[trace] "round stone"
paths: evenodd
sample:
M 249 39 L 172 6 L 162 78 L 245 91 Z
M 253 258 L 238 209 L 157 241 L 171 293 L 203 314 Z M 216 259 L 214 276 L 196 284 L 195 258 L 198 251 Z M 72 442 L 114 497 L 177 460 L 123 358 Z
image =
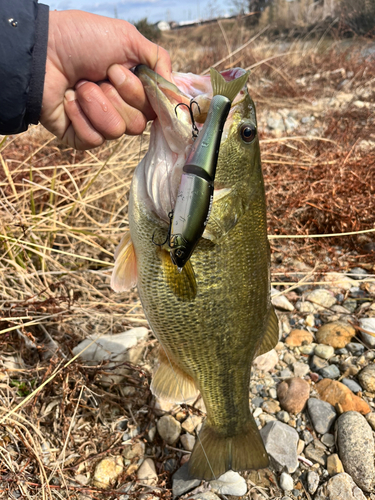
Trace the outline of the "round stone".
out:
M 358 374 L 358 378 L 361 384 L 364 389 L 370 392 L 375 392 L 375 364 L 372 363 L 367 366 Z
M 158 432 L 162 439 L 166 441 L 169 445 L 173 445 L 178 439 L 180 435 L 181 431 L 181 424 L 175 418 L 170 415 L 163 415 L 157 423 L 157 428 Z
M 343 321 L 333 321 L 335 322 L 328 323 L 320 327 L 316 335 L 316 338 L 319 343 L 329 345 L 335 348 L 343 348 L 350 342 L 352 338 L 355 334 L 355 330 L 352 326 L 347 323 Z

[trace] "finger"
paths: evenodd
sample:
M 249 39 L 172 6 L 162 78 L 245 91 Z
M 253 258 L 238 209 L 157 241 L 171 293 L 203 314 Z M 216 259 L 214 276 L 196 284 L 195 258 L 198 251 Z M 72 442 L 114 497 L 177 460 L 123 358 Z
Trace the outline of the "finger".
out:
M 143 132 L 147 124 L 147 119 L 143 113 L 125 102 L 116 89 L 110 82 L 101 82 L 98 84 L 106 97 L 120 115 L 124 121 L 126 126 L 126 134 L 131 135 L 138 135 Z
M 63 142 L 76 149 L 82 150 L 94 148 L 99 146 L 105 142 L 104 138 L 93 126 L 84 113 L 76 97 L 75 91 L 71 89 L 66 91 L 64 98 L 64 109 L 71 123 L 69 125 L 62 136 L 60 138 Z
M 171 61 L 169 54 L 166 50 L 157 44 L 154 43 L 145 38 L 143 43 L 138 45 L 138 59 L 140 64 L 145 64 L 164 78 L 172 82 L 173 84 Z
M 94 128 L 103 136 L 107 139 L 116 139 L 123 135 L 126 127 L 124 121 L 121 116 L 116 110 L 98 85 L 92 82 L 84 81 L 79 81 L 75 88 L 77 99 L 84 113 L 91 123 Z
M 110 66 L 107 72 L 108 78 L 114 86 L 119 94 L 126 103 L 142 112 L 145 117 L 149 120 L 153 120 L 156 116 L 148 100 L 141 82 L 130 70 L 119 64 L 115 64 Z

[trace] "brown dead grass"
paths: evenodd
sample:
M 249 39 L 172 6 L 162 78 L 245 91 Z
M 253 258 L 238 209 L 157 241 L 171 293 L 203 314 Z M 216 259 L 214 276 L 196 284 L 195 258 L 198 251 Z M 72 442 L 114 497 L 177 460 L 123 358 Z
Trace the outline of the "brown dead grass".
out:
M 144 439 L 155 420 L 149 388 L 149 371 L 154 345 L 151 339 L 146 346 L 144 367 L 132 367 L 123 385 L 101 386 L 101 375 L 111 373 L 108 366 L 89 367 L 72 357 L 72 348 L 92 333 L 118 333 L 135 326 L 147 325 L 136 293 L 114 295 L 109 285 L 113 251 L 127 225 L 127 203 L 132 171 L 147 148 L 148 133 L 141 138 L 126 137 L 90 152 L 77 152 L 60 144 L 40 127 L 33 127 L 27 134 L 7 139 L 0 147 L 0 351 L 3 364 L 10 356 L 23 360 L 19 365 L 0 365 L 0 494 L 5 498 L 50 499 L 119 498 L 125 485 L 131 485 L 131 499 L 151 491 L 162 498 L 171 498 L 171 474 L 179 465 L 182 453 L 166 448 L 157 437 L 147 452 L 156 460 L 159 480 L 154 490 L 137 483 L 134 470 L 127 468 L 112 489 L 106 491 L 77 483 L 76 474 L 91 476 L 96 463 L 106 456 L 121 454 L 126 445 L 121 441 L 125 426 L 139 428 L 138 439 Z M 326 109 L 322 116 L 323 130 L 319 138 L 276 137 L 261 131 L 263 161 L 269 208 L 269 228 L 272 235 L 305 235 L 367 230 L 375 227 L 374 191 L 375 150 L 358 148 L 362 140 L 373 140 L 374 121 L 372 108 L 357 109 L 352 103 L 339 109 Z M 375 60 L 359 58 L 353 50 L 343 50 L 340 44 L 294 42 L 284 48 L 259 37 L 253 44 L 226 59 L 218 68 L 233 66 L 254 67 L 251 83 L 251 92 L 259 108 L 273 110 L 283 107 L 304 106 L 311 111 L 314 99 L 336 94 L 343 75 L 353 74 L 348 92 L 360 95 L 363 101 L 374 103 Z M 203 29 L 189 41 L 183 32 L 168 42 L 176 69 L 199 73 L 226 56 L 250 37 L 244 26 L 223 24 L 229 43 L 223 43 L 222 38 L 204 39 L 208 32 Z M 341 246 L 346 260 L 331 265 L 344 269 L 365 258 L 357 252 L 366 252 L 369 270 L 373 264 L 371 249 L 375 237 L 370 233 L 357 237 L 297 241 L 271 240 L 274 249 L 314 265 L 317 253 L 324 255 Z M 333 71 L 342 68 L 341 79 Z M 305 85 L 295 81 L 304 78 Z

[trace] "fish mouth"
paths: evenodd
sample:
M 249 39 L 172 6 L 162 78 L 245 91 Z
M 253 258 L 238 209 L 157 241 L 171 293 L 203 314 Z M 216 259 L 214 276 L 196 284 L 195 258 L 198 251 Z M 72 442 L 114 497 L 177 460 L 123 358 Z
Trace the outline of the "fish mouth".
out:
M 138 65 L 134 70 L 135 75 L 139 78 L 143 85 L 147 97 L 157 117 L 152 124 L 149 149 L 145 157 L 139 166 L 138 175 L 142 175 L 144 184 L 143 197 L 149 208 L 157 217 L 169 225 L 169 215 L 174 208 L 183 168 L 194 141 L 193 127 L 194 123 L 198 133 L 203 126 L 209 109 L 213 94 L 210 75 L 200 75 L 177 73 L 172 73 L 173 83 L 166 80 L 148 67 L 144 65 Z M 227 137 L 237 105 L 244 100 L 247 94 L 246 88 L 243 88 L 234 100 L 224 127 L 222 142 Z M 235 68 L 221 73 L 227 81 L 240 77 L 246 71 L 240 68 Z

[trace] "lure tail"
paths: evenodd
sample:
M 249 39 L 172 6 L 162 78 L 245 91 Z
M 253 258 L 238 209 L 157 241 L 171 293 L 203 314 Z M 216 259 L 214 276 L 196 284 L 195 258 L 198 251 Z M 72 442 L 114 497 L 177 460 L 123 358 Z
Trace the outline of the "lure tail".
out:
M 213 96 L 220 95 L 228 98 L 232 102 L 243 87 L 246 83 L 250 72 L 246 71 L 243 75 L 236 79 L 231 81 L 226 81 L 222 75 L 217 71 L 213 68 L 210 68 L 211 81 L 213 92 Z

